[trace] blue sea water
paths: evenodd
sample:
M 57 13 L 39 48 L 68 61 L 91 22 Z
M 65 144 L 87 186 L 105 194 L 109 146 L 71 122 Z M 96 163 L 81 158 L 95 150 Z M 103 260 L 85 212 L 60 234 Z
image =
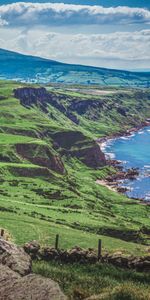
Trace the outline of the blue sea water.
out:
M 111 140 L 107 142 L 104 148 L 104 152 L 105 152 L 108 158 L 113 158 L 122 162 L 123 167 L 126 169 L 134 167 L 135 168 L 139 168 L 139 176 L 134 180 L 124 180 L 121 186 L 126 186 L 129 190 L 125 193 L 130 197 L 143 199 L 146 201 L 150 202 L 150 127 L 145 127 L 145 128 L 138 131 L 139 132 L 134 133 L 127 137 L 122 137 Z

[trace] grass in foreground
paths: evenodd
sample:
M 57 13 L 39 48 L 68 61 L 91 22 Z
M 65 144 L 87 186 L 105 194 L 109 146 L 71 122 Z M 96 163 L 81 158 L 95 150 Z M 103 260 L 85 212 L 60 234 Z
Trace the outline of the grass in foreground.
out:
M 62 249 L 69 249 L 75 246 L 79 246 L 86 249 L 90 247 L 97 249 L 98 243 L 98 239 L 102 239 L 103 253 L 107 251 L 114 253 L 115 252 L 120 251 L 125 254 L 130 254 L 138 256 L 142 255 L 147 255 L 147 248 L 146 246 L 124 241 L 120 239 L 95 234 L 86 232 L 68 227 L 61 224 L 57 224 L 41 219 L 36 218 L 29 216 L 26 212 L 22 214 L 19 209 L 17 212 L 17 206 L 6 206 L 4 211 L 0 205 L 0 220 L 0 227 L 7 229 L 10 235 L 12 240 L 16 243 L 21 245 L 32 240 L 39 240 L 40 244 L 44 246 L 48 245 L 54 247 L 56 234 L 60 235 L 59 247 Z
M 102 264 L 92 265 L 70 264 L 62 264 L 55 262 L 51 262 L 35 261 L 33 264 L 33 270 L 34 272 L 43 276 L 48 277 L 58 282 L 64 292 L 68 296 L 70 300 L 74 300 L 85 299 L 95 294 L 96 295 L 102 295 L 94 299 L 112 300 L 146 300 L 150 299 L 150 286 L 149 288 L 150 280 L 150 274 L 138 273 L 134 271 L 126 270 L 114 267 L 110 265 Z

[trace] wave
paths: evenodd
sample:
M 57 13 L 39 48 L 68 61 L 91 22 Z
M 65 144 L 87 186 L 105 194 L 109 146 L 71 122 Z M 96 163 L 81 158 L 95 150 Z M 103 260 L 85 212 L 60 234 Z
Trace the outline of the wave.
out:
M 150 127 L 148 128 L 140 129 L 136 132 L 131 132 L 131 135 L 119 137 L 112 138 L 104 141 L 101 146 L 102 151 L 105 153 L 106 159 L 111 160 L 116 160 L 120 161 L 121 165 L 125 171 L 128 169 L 138 167 L 139 173 L 135 180 L 126 179 L 118 182 L 119 186 L 124 186 L 129 189 L 125 194 L 129 197 L 135 197 L 141 199 L 145 199 L 145 201 L 150 202 L 150 162 L 148 148 L 149 150 L 149 141 Z
M 129 137 L 122 137 L 119 139 L 125 140 L 129 140 L 131 138 Z
M 147 202 L 150 202 L 150 194 L 147 194 L 144 200 Z
M 115 154 L 111 152 L 106 152 L 108 153 L 105 153 L 107 159 L 112 159 L 110 160 L 115 159 Z

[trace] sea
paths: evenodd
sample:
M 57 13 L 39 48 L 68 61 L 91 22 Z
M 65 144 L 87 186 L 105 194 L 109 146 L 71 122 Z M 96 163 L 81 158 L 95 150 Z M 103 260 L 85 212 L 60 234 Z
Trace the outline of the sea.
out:
M 108 159 L 114 159 L 120 161 L 122 166 L 123 166 L 124 170 L 132 168 L 138 168 L 139 172 L 139 176 L 135 180 L 131 180 L 127 179 L 119 183 L 119 185 L 128 189 L 126 195 L 131 198 L 138 198 L 143 200 L 146 202 L 150 202 L 150 126 L 145 127 L 136 132 L 131 133 L 131 135 L 108 140 L 103 146 L 103 151 Z

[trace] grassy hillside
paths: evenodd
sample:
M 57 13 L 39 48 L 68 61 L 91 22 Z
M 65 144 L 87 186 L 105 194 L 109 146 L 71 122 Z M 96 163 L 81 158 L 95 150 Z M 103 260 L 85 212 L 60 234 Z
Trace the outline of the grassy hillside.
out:
M 33 271 L 46 277 L 49 277 L 58 282 L 61 286 L 63 290 L 70 300 L 80 300 L 85 299 L 92 296 L 91 300 L 124 300 L 150 300 L 150 289 L 149 285 L 150 281 L 150 277 L 148 273 L 144 274 L 129 270 L 125 270 L 108 265 L 104 264 L 91 265 L 73 264 L 60 264 L 57 262 L 44 262 L 34 262 L 33 267 Z
M 94 140 L 98 137 L 127 129 L 139 124 L 149 117 L 149 90 L 113 90 L 93 96 L 93 91 L 83 90 L 74 91 L 64 88 L 58 89 L 48 86 L 46 90 L 37 86 L 1 81 L 0 86 L 0 215 L 0 227 L 7 229 L 12 237 L 17 243 L 21 244 L 28 240 L 37 239 L 43 244 L 54 244 L 55 234 L 60 233 L 60 246 L 67 248 L 77 244 L 84 247 L 97 247 L 97 238 L 102 237 L 104 250 L 114 251 L 118 249 L 136 254 L 147 254 L 149 239 L 149 218 L 150 208 L 107 189 L 95 183 L 97 178 L 103 178 L 115 170 L 106 165 L 105 158 Z
M 92 84 L 98 84 L 103 86 L 107 86 L 112 85 L 112 86 L 141 87 L 150 87 L 150 72 L 143 73 L 141 72 L 132 72 L 120 70 L 116 70 L 77 65 L 66 64 L 42 58 L 24 55 L 2 49 L 0 49 L 0 63 L 1 67 L 0 72 L 0 78 L 5 79 L 12 79 L 22 81 L 31 82 L 50 83 L 48 82 L 58 83 L 91 85 Z

